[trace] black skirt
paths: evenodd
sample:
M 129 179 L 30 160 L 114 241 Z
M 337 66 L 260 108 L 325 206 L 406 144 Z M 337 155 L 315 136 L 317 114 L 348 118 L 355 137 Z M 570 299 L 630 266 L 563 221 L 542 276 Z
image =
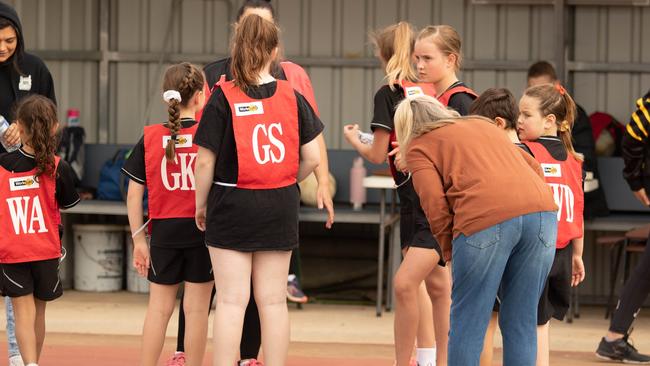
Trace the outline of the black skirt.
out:
M 297 184 L 277 189 L 251 190 L 214 184 L 209 192 L 206 223 L 206 244 L 209 246 L 246 252 L 263 251 L 285 251 L 295 249 L 298 245 L 298 216 L 300 200 L 300 192 Z

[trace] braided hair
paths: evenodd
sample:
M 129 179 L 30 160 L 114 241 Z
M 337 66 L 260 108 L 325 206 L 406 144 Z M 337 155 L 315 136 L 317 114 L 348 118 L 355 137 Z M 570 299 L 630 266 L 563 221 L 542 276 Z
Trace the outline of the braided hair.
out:
M 168 98 L 168 121 L 165 126 L 170 129 L 171 139 L 167 142 L 165 155 L 168 162 L 173 162 L 175 159 L 175 147 L 178 133 L 182 129 L 180 118 L 180 106 L 185 107 L 197 91 L 201 91 L 203 87 L 204 81 L 203 73 L 195 66 L 187 62 L 184 62 L 170 66 L 166 71 L 163 80 L 163 91 L 176 91 L 180 97 L 180 101 L 176 97 Z

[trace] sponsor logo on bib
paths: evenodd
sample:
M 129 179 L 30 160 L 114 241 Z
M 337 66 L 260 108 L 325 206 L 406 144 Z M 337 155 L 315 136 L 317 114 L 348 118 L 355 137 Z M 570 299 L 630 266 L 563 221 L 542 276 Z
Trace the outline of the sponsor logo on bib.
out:
M 541 164 L 542 169 L 545 177 L 562 177 L 561 166 L 560 164 Z
M 420 87 L 416 86 L 412 86 L 410 87 L 406 87 L 405 89 L 405 93 L 407 97 L 411 97 L 420 95 L 424 95 L 424 93 L 423 91 Z
M 175 147 L 180 148 L 188 148 L 192 147 L 192 135 L 190 134 L 184 134 L 180 135 L 177 135 L 176 144 L 175 142 Z M 162 137 L 162 146 L 164 149 L 167 145 L 167 143 L 171 138 L 170 134 Z
M 35 180 L 34 176 L 27 176 L 23 177 L 11 178 L 9 179 L 10 189 L 11 191 L 15 191 L 33 189 L 39 189 L 39 183 Z
M 255 102 L 245 103 L 234 103 L 236 117 L 237 116 L 260 115 L 264 114 L 263 105 L 259 100 Z

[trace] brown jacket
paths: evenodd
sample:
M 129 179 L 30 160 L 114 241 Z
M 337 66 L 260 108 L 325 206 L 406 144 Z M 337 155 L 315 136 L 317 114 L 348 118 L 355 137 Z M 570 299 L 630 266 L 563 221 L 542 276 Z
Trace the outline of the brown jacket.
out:
M 414 185 L 428 219 L 433 234 L 440 243 L 445 261 L 451 260 L 452 239 L 461 233 L 468 236 L 507 220 L 530 213 L 557 210 L 550 188 L 545 182 L 539 164 L 528 154 L 511 143 L 504 132 L 489 122 L 481 119 L 461 119 L 450 125 L 439 128 L 414 139 L 409 146 L 406 159 L 413 178 Z

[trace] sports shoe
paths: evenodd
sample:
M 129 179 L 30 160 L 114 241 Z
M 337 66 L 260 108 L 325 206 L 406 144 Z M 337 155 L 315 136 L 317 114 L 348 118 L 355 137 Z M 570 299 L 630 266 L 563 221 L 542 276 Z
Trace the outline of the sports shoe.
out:
M 640 354 L 632 344 L 628 340 L 629 335 L 625 335 L 623 338 L 610 342 L 609 342 L 603 337 L 596 351 L 596 356 L 602 359 L 614 361 L 620 361 L 627 364 L 650 364 L 650 356 Z
M 248 360 L 243 360 L 239 361 L 239 366 L 264 366 L 263 363 L 255 359 L 246 359 Z
M 185 357 L 184 352 L 176 352 L 173 357 L 167 361 L 166 366 L 185 366 Z
M 16 355 L 9 358 L 9 366 L 24 366 L 23 360 L 22 359 L 20 355 Z
M 287 287 L 287 299 L 292 302 L 301 303 L 307 303 L 308 297 L 304 293 L 301 288 L 297 278 L 295 275 L 291 274 L 288 278 Z

